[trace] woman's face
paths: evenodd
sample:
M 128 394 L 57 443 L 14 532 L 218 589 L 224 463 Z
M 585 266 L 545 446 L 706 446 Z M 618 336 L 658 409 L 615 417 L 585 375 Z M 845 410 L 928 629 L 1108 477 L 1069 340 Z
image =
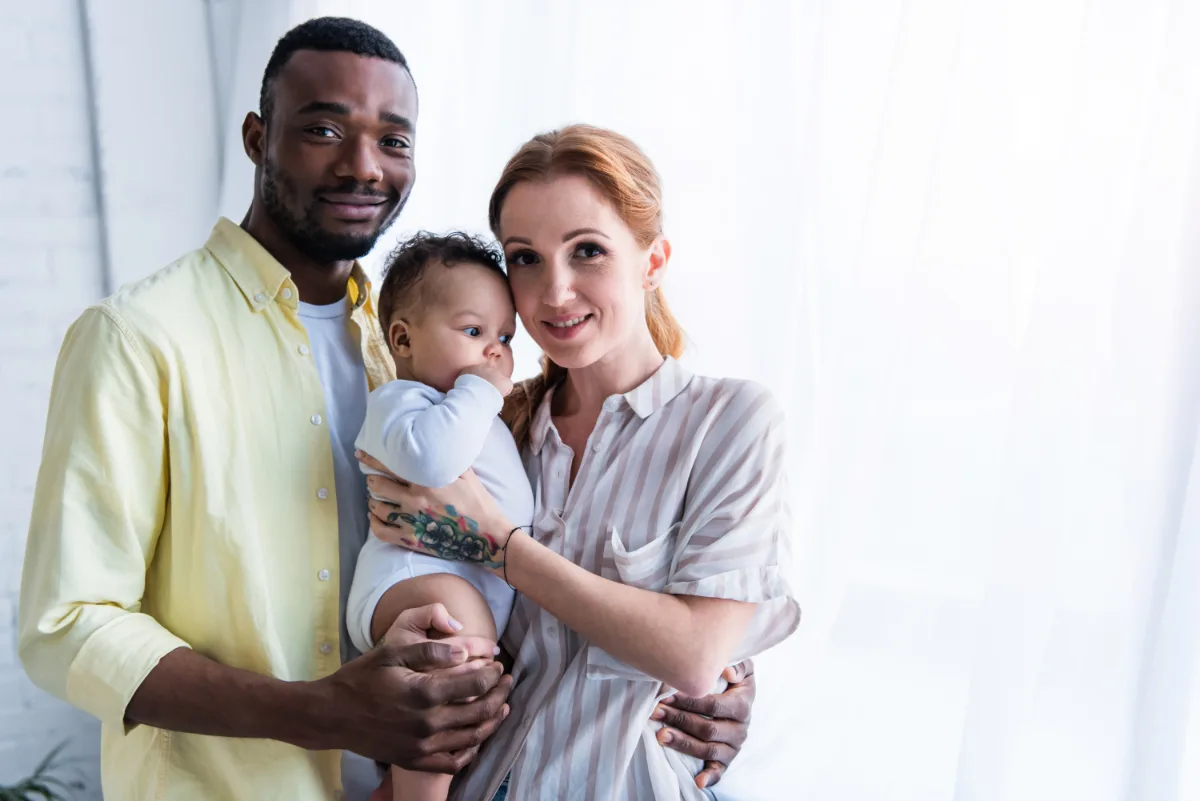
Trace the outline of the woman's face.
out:
M 606 198 L 584 177 L 567 174 L 544 182 L 521 182 L 511 189 L 501 208 L 499 227 L 517 312 L 532 338 L 555 363 L 567 369 L 586 367 L 647 337 L 644 296 L 661 282 L 669 253 L 669 244 L 661 238 L 643 248 Z

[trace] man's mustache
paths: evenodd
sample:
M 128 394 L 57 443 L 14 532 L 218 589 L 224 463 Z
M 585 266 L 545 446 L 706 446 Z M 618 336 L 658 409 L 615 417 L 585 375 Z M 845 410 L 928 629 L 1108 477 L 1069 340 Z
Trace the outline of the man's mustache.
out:
M 381 192 L 366 185 L 355 183 L 351 183 L 332 187 L 320 187 L 313 193 L 318 197 L 331 194 L 340 195 L 350 195 L 366 199 L 386 201 L 394 201 L 399 197 L 399 193 L 394 190 L 390 192 Z

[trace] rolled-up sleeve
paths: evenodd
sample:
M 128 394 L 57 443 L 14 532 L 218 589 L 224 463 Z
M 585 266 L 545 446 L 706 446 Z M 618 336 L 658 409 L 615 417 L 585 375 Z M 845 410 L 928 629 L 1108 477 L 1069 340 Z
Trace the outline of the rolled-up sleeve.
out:
M 789 584 L 792 528 L 785 468 L 785 428 L 783 412 L 766 389 L 750 382 L 738 382 L 704 439 L 691 476 L 670 573 L 664 592 L 756 603 L 754 618 L 734 654 L 735 660 L 752 656 L 782 641 L 796 629 L 801 615 Z
M 165 654 L 188 644 L 141 611 L 147 569 L 163 526 L 167 494 L 167 454 L 163 396 L 153 359 L 139 344 L 112 309 L 100 305 L 86 311 L 67 333 L 56 367 L 24 563 L 19 608 L 19 657 L 32 681 L 46 691 L 98 717 L 107 724 L 122 727 L 127 705 L 143 680 Z

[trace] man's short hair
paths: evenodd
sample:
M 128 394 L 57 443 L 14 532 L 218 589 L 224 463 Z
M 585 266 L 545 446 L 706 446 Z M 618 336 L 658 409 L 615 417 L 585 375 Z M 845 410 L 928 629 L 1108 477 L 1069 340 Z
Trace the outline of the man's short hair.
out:
M 347 52 L 362 56 L 382 59 L 398 64 L 412 75 L 404 56 L 392 40 L 376 28 L 357 20 L 340 17 L 322 17 L 307 21 L 291 29 L 279 40 L 265 68 L 260 91 L 260 116 L 268 123 L 273 106 L 272 84 L 294 53 L 303 50 L 311 50 L 329 52 Z
M 430 265 L 436 263 L 451 267 L 457 264 L 472 263 L 493 270 L 507 283 L 502 254 L 498 248 L 479 237 L 457 231 L 442 235 L 421 231 L 396 247 L 388 257 L 379 294 L 378 316 L 386 338 L 393 316 L 399 311 L 416 305 L 420 300 L 416 295 L 417 286 Z

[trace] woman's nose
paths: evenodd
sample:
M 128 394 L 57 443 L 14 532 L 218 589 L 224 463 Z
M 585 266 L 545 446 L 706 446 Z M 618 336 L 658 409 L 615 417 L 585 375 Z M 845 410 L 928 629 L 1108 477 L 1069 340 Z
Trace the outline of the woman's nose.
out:
M 574 298 L 573 273 L 568 267 L 561 265 L 552 265 L 550 269 L 545 271 L 545 283 L 543 287 L 542 300 L 545 305 L 555 308 L 561 308 Z

